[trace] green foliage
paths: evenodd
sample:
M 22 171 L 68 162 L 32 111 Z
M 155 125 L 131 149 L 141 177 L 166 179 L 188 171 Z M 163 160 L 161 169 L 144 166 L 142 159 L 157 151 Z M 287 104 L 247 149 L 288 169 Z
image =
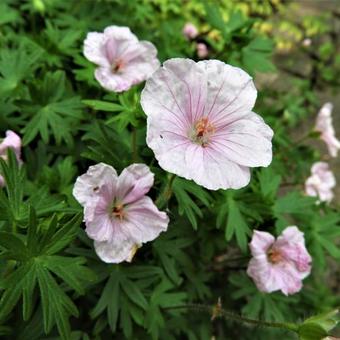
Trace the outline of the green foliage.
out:
M 39 133 L 44 143 L 48 143 L 51 135 L 53 135 L 57 144 L 61 144 L 62 139 L 71 146 L 73 142 L 72 136 L 82 117 L 82 105 L 79 97 L 73 96 L 71 98 L 67 89 L 68 85 L 66 82 L 65 73 L 61 71 L 57 71 L 54 73 L 46 73 L 44 80 L 41 83 L 30 89 L 30 95 L 33 102 L 23 106 L 24 110 L 30 114 L 32 118 L 23 130 L 24 134 L 23 141 L 24 145 L 30 143 Z
M 0 151 L 0 173 L 6 184 L 0 190 L 0 338 L 28 340 L 35 339 L 191 339 L 294 339 L 294 334 L 278 330 L 231 323 L 194 309 L 181 308 L 189 304 L 215 305 L 220 296 L 223 307 L 245 317 L 277 322 L 293 322 L 298 324 L 298 336 L 305 340 L 321 339 L 327 336 L 338 320 L 334 310 L 339 304 L 336 276 L 340 253 L 339 246 L 340 228 L 339 201 L 327 205 L 303 194 L 303 185 L 310 172 L 310 166 L 322 157 L 313 144 L 295 133 L 307 121 L 312 122 L 319 106 L 317 92 L 335 93 L 339 85 L 340 60 L 335 47 L 337 14 L 291 17 L 291 3 L 283 1 L 185 1 L 177 0 L 127 1 L 121 0 L 87 1 L 4 0 L 0 4 L 0 139 L 10 129 L 23 137 L 22 162 L 18 162 L 13 150 Z M 161 169 L 146 143 L 146 118 L 139 102 L 143 83 L 119 94 L 106 92 L 94 78 L 95 65 L 84 58 L 82 45 L 88 31 L 101 31 L 109 25 L 128 26 L 140 39 L 151 41 L 157 48 L 160 62 L 177 56 L 199 60 L 196 50 L 197 43 L 206 43 L 210 57 L 242 68 L 254 77 L 259 93 L 255 109 L 274 130 L 274 155 L 272 164 L 268 168 L 253 169 L 249 185 L 241 190 L 209 191 L 186 179 L 172 176 Z M 132 163 L 146 163 L 155 174 L 155 184 L 148 194 L 168 215 L 171 221 L 167 232 L 138 250 L 132 263 L 107 264 L 99 260 L 85 232 L 81 208 L 72 195 L 74 182 L 89 166 L 100 162 L 111 164 L 119 172 Z M 267 294 L 260 292 L 245 272 L 250 257 L 248 245 L 254 230 L 268 231 L 276 236 L 288 225 L 296 225 L 304 232 L 307 248 L 313 259 L 311 275 L 304 280 L 304 289 L 297 294 L 287 297 L 278 292 Z M 297 53 L 276 54 L 286 36 L 294 36 Z M 199 31 L 198 37 L 189 41 L 181 34 L 185 22 L 194 22 Z M 300 53 L 306 57 L 307 71 L 299 69 Z M 312 47 L 301 47 L 303 37 L 312 37 Z M 279 86 L 266 76 L 265 72 L 275 73 Z M 307 133 L 306 138 L 319 138 L 316 134 Z
M 79 215 L 75 216 L 66 223 L 61 226 L 56 217 L 52 217 L 47 227 L 43 224 L 39 224 L 34 210 L 31 208 L 25 243 L 14 234 L 6 232 L 0 232 L 0 245 L 3 250 L 0 254 L 1 259 L 16 261 L 15 268 L 9 268 L 8 273 L 2 282 L 3 293 L 0 302 L 0 320 L 4 319 L 13 309 L 22 296 L 22 309 L 23 319 L 27 321 L 31 316 L 35 304 L 34 297 L 35 290 L 39 287 L 39 294 L 43 312 L 43 323 L 45 333 L 49 333 L 55 323 L 62 339 L 68 339 L 70 334 L 69 316 L 78 316 L 78 310 L 74 303 L 58 283 L 54 276 L 60 279 L 79 294 L 85 294 L 83 281 L 93 281 L 93 275 L 89 269 L 84 266 L 85 258 L 68 257 L 56 255 L 75 238 L 81 220 Z
M 201 218 L 204 216 L 200 208 L 197 204 L 192 198 L 193 197 L 203 205 L 209 208 L 211 198 L 209 194 L 201 187 L 194 183 L 179 178 L 175 178 L 172 188 L 175 196 L 178 203 L 178 211 L 180 215 L 185 214 L 189 220 L 192 225 L 194 229 L 197 229 L 197 216 Z

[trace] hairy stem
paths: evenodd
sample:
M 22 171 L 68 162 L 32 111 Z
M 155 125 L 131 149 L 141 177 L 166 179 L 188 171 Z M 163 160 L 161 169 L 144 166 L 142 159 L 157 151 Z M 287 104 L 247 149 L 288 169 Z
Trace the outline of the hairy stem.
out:
M 189 304 L 185 305 L 181 305 L 165 308 L 163 309 L 167 310 L 182 309 L 186 309 L 195 311 L 200 312 L 205 312 L 211 315 L 212 319 L 217 318 L 223 318 L 226 320 L 231 320 L 239 322 L 244 323 L 260 326 L 284 329 L 296 332 L 298 331 L 298 325 L 292 323 L 282 322 L 284 323 L 276 322 L 271 322 L 254 319 L 248 318 L 242 316 L 229 311 L 224 310 L 218 305 L 214 306 L 199 304 Z
M 137 147 L 137 131 L 135 127 L 133 127 L 132 130 L 131 144 L 132 152 L 132 161 L 135 162 L 136 162 L 138 158 Z
M 172 193 L 172 186 L 173 182 L 176 177 L 176 175 L 174 174 L 169 174 L 167 182 L 164 187 L 164 188 L 157 199 L 156 200 L 156 204 L 160 209 L 163 208 L 171 197 Z

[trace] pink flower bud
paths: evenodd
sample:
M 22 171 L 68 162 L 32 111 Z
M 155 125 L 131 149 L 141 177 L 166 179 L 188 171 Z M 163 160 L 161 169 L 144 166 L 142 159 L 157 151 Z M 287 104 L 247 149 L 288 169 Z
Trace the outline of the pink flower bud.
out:
M 189 39 L 195 39 L 198 35 L 198 30 L 195 25 L 189 22 L 187 23 L 186 23 L 184 27 L 182 32 L 185 37 Z

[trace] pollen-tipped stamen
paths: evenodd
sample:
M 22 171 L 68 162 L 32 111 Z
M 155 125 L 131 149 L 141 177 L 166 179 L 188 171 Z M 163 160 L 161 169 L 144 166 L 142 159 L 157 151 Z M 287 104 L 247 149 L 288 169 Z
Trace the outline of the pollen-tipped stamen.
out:
M 124 213 L 123 206 L 122 204 L 119 204 L 115 205 L 112 209 L 112 215 L 115 217 L 120 219 L 121 221 L 124 217 Z
M 190 132 L 190 137 L 192 141 L 196 143 L 202 145 L 200 146 L 205 147 L 207 146 L 211 136 L 215 131 L 215 129 L 213 125 L 209 122 L 208 118 L 204 117 L 203 117 L 195 123 L 191 131 Z

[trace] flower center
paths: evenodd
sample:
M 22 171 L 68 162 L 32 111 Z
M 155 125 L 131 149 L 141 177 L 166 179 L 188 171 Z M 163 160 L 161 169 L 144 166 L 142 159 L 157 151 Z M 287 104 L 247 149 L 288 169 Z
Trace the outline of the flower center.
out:
M 270 263 L 276 264 L 282 261 L 283 259 L 283 257 L 280 251 L 276 249 L 271 248 L 267 253 L 267 256 Z
M 113 61 L 111 65 L 111 69 L 112 73 L 118 73 L 122 71 L 123 66 L 124 66 L 122 61 L 120 60 L 116 60 L 114 61 Z
M 121 220 L 123 219 L 125 214 L 124 215 L 123 205 L 121 204 L 117 204 L 115 205 L 114 205 L 111 212 L 112 212 L 112 214 L 115 218 L 119 218 Z
M 208 118 L 204 117 L 203 117 L 195 123 L 189 134 L 190 139 L 195 143 L 199 144 L 203 147 L 207 146 L 211 136 L 215 131 L 215 129 L 213 125 L 209 122 Z

